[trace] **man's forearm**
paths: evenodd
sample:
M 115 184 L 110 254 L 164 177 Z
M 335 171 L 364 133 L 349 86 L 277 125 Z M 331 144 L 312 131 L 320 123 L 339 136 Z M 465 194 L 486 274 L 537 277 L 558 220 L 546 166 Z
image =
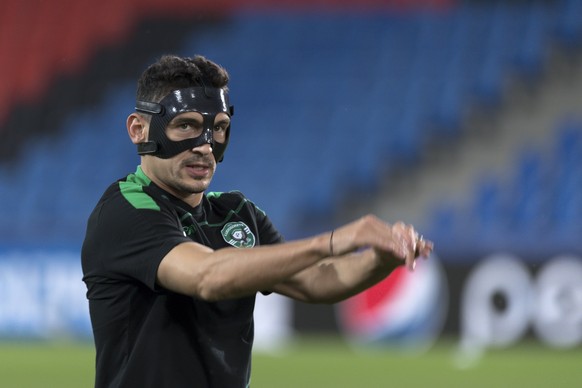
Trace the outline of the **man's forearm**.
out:
M 232 248 L 226 248 L 213 251 L 198 244 L 185 243 L 178 246 L 164 258 L 158 270 L 158 282 L 164 287 L 173 291 L 201 298 L 207 300 L 217 300 L 233 298 L 249 295 L 258 291 L 269 290 L 276 284 L 313 265 L 327 256 L 329 252 L 328 241 L 329 237 L 324 234 L 307 239 L 282 244 L 263 246 L 248 249 Z
M 371 248 L 361 252 L 353 253 L 340 257 L 325 259 L 300 272 L 288 281 L 276 287 L 275 291 L 309 303 L 335 303 L 348 298 L 370 287 L 384 279 L 397 267 L 398 263 L 390 264 L 380 259 Z

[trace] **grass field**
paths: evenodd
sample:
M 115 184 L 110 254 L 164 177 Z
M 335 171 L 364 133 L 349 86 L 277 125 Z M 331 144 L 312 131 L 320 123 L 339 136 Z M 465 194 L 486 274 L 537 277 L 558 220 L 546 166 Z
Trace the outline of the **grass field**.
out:
M 508 349 L 491 351 L 471 367 L 460 369 L 455 366 L 455 346 L 451 343 L 441 342 L 426 353 L 419 355 L 403 354 L 394 350 L 355 351 L 336 339 L 317 338 L 298 340 L 278 354 L 255 354 L 253 361 L 252 388 L 286 388 L 290 387 L 313 388 L 438 387 L 546 387 L 554 388 L 571 387 L 582 387 L 582 348 L 564 351 L 552 350 L 537 343 L 525 343 Z M 78 343 L 58 342 L 44 343 L 36 342 L 24 343 L 0 342 L 0 388 L 74 388 L 91 387 L 93 379 L 93 348 L 91 343 Z

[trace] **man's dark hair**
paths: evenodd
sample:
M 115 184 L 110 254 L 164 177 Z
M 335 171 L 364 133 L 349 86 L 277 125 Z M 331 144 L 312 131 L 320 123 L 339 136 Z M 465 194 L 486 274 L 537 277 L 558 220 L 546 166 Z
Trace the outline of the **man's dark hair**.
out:
M 159 60 L 148 67 L 142 74 L 138 81 L 136 100 L 154 102 L 158 102 L 164 97 L 174 90 L 198 86 L 206 86 L 227 89 L 229 78 L 227 71 L 219 65 L 211 61 L 200 55 L 197 55 L 192 58 L 172 55 L 164 55 Z

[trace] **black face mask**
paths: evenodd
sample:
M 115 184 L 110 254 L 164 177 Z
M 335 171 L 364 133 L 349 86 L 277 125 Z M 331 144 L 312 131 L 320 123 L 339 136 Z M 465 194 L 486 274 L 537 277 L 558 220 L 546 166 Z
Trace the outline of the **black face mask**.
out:
M 142 101 L 136 101 L 136 111 L 152 115 L 150 126 L 149 141 L 137 144 L 138 155 L 151 155 L 166 159 L 174 156 L 186 150 L 195 148 L 205 144 L 210 144 L 216 161 L 221 163 L 229 140 L 230 126 L 226 129 L 226 137 L 223 143 L 213 141 L 213 130 L 216 114 L 225 113 L 231 117 L 234 111 L 233 106 L 229 106 L 228 95 L 222 88 L 196 87 L 175 90 L 166 96 L 158 103 Z M 195 138 L 178 141 L 172 141 L 166 135 L 165 130 L 169 122 L 175 117 L 183 112 L 199 112 L 203 117 L 203 131 L 201 135 Z

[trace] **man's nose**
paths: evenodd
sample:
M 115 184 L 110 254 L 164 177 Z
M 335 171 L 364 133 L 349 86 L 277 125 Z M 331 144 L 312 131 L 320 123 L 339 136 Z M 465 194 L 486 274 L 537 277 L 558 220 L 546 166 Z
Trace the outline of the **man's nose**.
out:
M 198 152 L 204 154 L 208 154 L 212 153 L 213 149 L 212 148 L 212 144 L 208 143 L 205 143 L 203 144 L 193 148 L 192 149 L 193 152 Z

